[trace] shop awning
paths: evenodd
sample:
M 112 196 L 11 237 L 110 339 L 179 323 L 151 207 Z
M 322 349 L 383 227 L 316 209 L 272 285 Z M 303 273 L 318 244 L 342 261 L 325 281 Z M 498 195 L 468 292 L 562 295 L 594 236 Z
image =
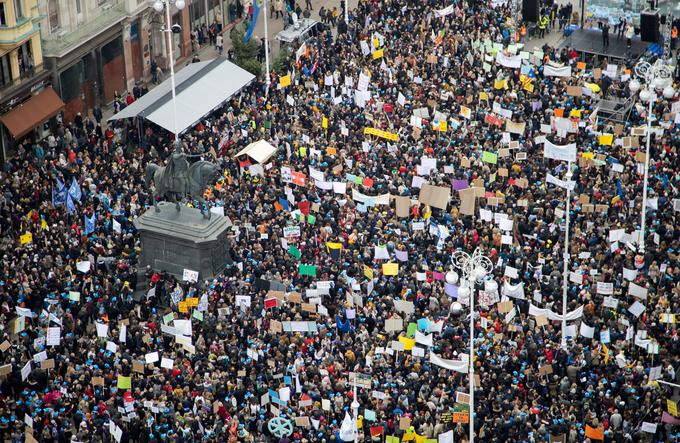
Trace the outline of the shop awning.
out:
M 65 104 L 51 87 L 47 87 L 38 94 L 0 117 L 0 120 L 10 132 L 14 139 L 19 139 L 30 132 L 45 121 L 51 118 L 64 109 Z
M 254 80 L 255 76 L 222 57 L 209 61 L 193 63 L 182 69 L 175 75 L 177 112 L 177 128 L 175 129 L 171 87 L 171 79 L 166 80 L 117 114 L 113 115 L 109 120 L 115 120 L 136 117 L 142 117 L 158 125 L 170 132 L 177 132 L 181 133 L 197 124 L 203 118 L 239 92 Z

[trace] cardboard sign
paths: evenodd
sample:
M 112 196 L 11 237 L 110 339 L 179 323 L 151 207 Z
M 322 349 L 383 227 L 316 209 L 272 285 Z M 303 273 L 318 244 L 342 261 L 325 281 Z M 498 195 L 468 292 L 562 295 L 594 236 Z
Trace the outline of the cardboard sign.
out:
M 468 423 L 469 421 L 469 413 L 467 412 L 453 412 L 452 415 L 452 421 L 455 423 Z
M 41 362 L 41 369 L 46 369 L 44 370 L 53 369 L 55 366 L 55 360 L 53 359 L 46 359 Z

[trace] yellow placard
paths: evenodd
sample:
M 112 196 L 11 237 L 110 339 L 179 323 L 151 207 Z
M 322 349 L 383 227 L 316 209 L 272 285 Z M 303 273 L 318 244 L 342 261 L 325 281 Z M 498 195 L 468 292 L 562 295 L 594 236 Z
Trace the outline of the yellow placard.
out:
M 603 134 L 599 136 L 599 144 L 607 146 L 611 146 L 613 142 L 613 134 Z
M 178 304 L 178 308 L 180 313 L 188 313 L 188 305 L 186 301 L 180 301 Z
M 287 75 L 280 77 L 279 82 L 279 83 L 282 88 L 285 87 L 289 86 L 291 83 L 291 77 L 289 73 L 288 75 Z
M 380 46 L 380 40 L 376 37 L 374 37 L 373 42 L 375 48 L 379 48 Z
M 479 95 L 479 100 L 488 100 L 488 94 L 485 92 L 480 92 Z
M 674 416 L 678 416 L 678 414 L 677 403 L 669 399 L 667 399 L 667 408 L 669 413 Z
M 529 82 L 527 83 L 525 83 L 523 87 L 527 92 L 532 93 L 534 92 L 534 84 Z
M 372 56 L 374 61 L 375 60 L 381 58 L 384 56 L 384 49 L 379 49 L 374 52 Z
M 375 128 L 365 127 L 364 131 L 364 135 L 372 135 L 392 141 L 399 141 L 399 135 L 385 131 Z
M 32 238 L 32 233 L 29 232 L 25 234 L 20 236 L 20 242 L 22 245 L 28 243 L 32 243 L 33 239 Z
M 504 79 L 502 80 L 495 80 L 494 83 L 494 89 L 505 89 L 506 87 L 506 80 Z
M 190 307 L 197 307 L 199 303 L 199 299 L 196 297 L 191 297 L 186 299 L 187 305 Z
M 328 129 L 328 121 L 327 117 L 324 116 L 322 119 L 322 128 L 327 129 Z
M 439 126 L 438 128 L 440 132 L 446 132 L 447 130 L 447 121 L 445 120 L 440 120 L 439 122 Z
M 125 376 L 120 375 L 118 376 L 117 387 L 119 389 L 131 389 L 131 377 L 129 376 L 125 377 Z
M 382 266 L 383 275 L 388 276 L 394 276 L 398 275 L 399 268 L 399 264 L 397 263 L 384 263 Z
M 415 339 L 411 339 L 406 337 L 400 337 L 398 338 L 399 342 L 400 342 L 404 344 L 404 351 L 408 351 L 412 350 L 415 345 Z
M 570 112 L 570 117 L 577 118 L 581 118 L 581 110 L 577 109 L 572 109 Z
M 594 159 L 594 153 L 590 152 L 584 152 L 580 155 L 585 159 Z
M 363 268 L 364 274 L 368 279 L 373 279 L 374 277 L 374 273 L 373 269 L 369 267 L 364 265 L 364 270 Z

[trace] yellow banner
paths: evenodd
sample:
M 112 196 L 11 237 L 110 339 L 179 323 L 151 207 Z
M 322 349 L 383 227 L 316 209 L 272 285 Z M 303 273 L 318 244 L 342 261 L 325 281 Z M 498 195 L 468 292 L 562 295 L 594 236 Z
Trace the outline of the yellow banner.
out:
M 396 134 L 385 131 L 375 128 L 365 127 L 364 131 L 364 135 L 372 135 L 392 141 L 398 141 L 400 137 Z

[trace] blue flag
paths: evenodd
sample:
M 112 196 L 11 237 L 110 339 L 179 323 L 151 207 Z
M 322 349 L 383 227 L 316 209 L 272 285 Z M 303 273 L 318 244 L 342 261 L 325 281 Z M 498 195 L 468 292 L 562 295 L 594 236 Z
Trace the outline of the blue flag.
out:
M 73 198 L 72 199 L 76 200 L 80 202 L 82 196 L 82 192 L 75 178 L 76 177 L 73 177 L 71 186 L 68 190 L 69 195 Z
M 67 190 L 62 182 L 57 178 L 57 188 L 56 193 L 53 187 L 52 198 L 52 202 L 55 207 L 62 204 L 65 204 L 67 199 Z
M 93 213 L 89 218 L 85 215 L 84 216 L 85 231 L 85 235 L 89 235 L 90 233 L 94 232 L 96 223 L 96 214 Z
M 244 37 L 244 42 L 248 43 L 254 32 L 255 28 L 257 22 L 260 9 L 259 1 L 255 0 L 253 3 L 253 15 L 252 20 Z
M 74 212 L 75 212 L 75 206 L 73 202 L 73 200 L 70 194 L 68 194 L 66 202 L 67 212 L 70 214 Z
M 336 322 L 337 328 L 339 332 L 349 332 L 351 328 L 351 324 L 349 320 L 350 319 L 347 319 L 343 322 L 342 318 L 338 315 L 336 315 Z

